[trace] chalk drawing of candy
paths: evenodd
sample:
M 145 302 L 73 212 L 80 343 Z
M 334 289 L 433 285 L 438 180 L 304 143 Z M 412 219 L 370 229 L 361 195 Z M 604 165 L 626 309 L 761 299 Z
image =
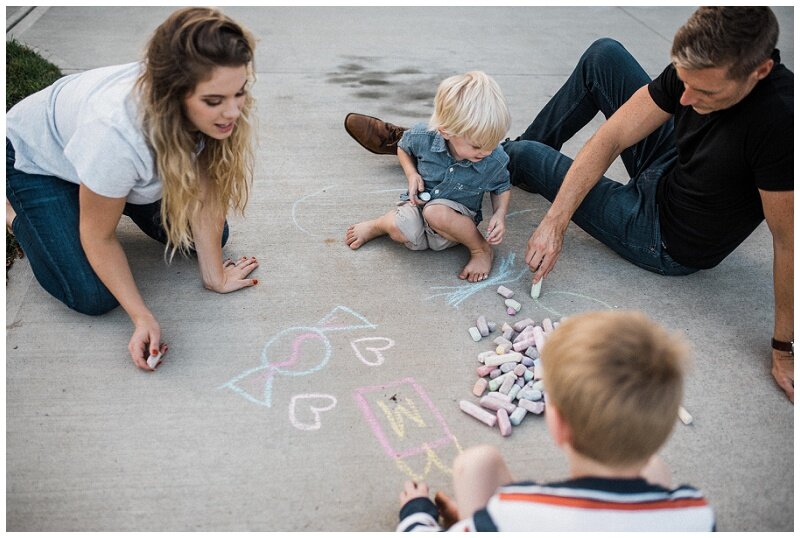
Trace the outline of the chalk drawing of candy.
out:
M 229 389 L 251 402 L 266 407 L 272 407 L 273 384 L 276 378 L 306 376 L 319 371 L 327 365 L 332 355 L 332 346 L 327 334 L 333 332 L 353 331 L 359 329 L 373 329 L 377 327 L 363 316 L 344 306 L 337 306 L 314 325 L 288 328 L 271 337 L 262 350 L 260 364 L 243 372 L 219 387 Z

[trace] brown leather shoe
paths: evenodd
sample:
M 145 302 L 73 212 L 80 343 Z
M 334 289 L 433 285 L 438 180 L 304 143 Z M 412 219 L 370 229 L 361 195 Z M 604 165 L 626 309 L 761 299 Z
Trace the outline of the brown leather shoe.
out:
M 374 117 L 356 113 L 349 113 L 344 120 L 344 124 L 346 132 L 363 147 L 374 154 L 397 154 L 397 145 L 403 133 L 407 128 L 388 123 Z

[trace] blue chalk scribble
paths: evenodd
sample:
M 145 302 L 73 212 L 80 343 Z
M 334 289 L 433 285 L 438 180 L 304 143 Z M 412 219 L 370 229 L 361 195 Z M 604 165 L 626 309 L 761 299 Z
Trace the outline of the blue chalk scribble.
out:
M 447 297 L 447 303 L 454 308 L 458 309 L 461 303 L 475 294 L 487 288 L 518 281 L 524 275 L 529 271 L 527 266 L 518 271 L 514 270 L 515 253 L 511 252 L 508 256 L 500 260 L 499 265 L 493 272 L 493 276 L 479 282 L 465 284 L 454 286 L 435 286 L 430 288 L 433 290 L 450 290 L 428 296 L 426 300 L 443 296 Z

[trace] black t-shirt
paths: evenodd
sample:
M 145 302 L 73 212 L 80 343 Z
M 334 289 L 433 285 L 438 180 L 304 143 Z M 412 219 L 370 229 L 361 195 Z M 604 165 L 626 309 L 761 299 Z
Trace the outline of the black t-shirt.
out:
M 776 49 L 772 54 L 775 64 L 770 74 L 758 83 L 744 99 L 732 107 L 705 115 L 697 114 L 692 108 L 679 104 L 684 87 L 671 64 L 648 87 L 650 95 L 658 106 L 674 116 L 676 145 L 678 156 L 675 166 L 660 179 L 656 198 L 659 208 L 662 237 L 671 257 L 683 265 L 702 269 L 716 266 L 745 239 L 765 219 L 758 189 L 770 191 L 793 191 L 793 73 L 780 63 L 779 53 Z

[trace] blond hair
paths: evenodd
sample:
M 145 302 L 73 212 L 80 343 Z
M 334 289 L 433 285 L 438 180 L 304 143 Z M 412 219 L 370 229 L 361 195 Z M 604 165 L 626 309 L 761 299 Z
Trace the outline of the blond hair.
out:
M 741 80 L 747 77 L 764 61 L 769 59 L 777 43 L 779 32 L 778 21 L 771 9 L 767 7 L 716 7 L 702 7 L 696 10 L 689 19 L 675 34 L 671 52 L 672 62 L 679 67 L 692 70 L 719 67 L 728 69 L 728 79 Z
M 437 90 L 434 102 L 434 111 L 429 122 L 429 129 L 434 130 L 440 129 L 451 135 L 467 137 L 485 151 L 494 150 L 503 139 L 509 129 L 511 120 L 505 99 L 496 81 L 482 71 L 471 71 L 464 74 L 450 77 L 441 82 Z
M 241 214 L 246 206 L 253 173 L 253 128 L 251 122 L 255 100 L 246 92 L 243 108 L 231 136 L 221 140 L 204 137 L 203 164 L 207 169 L 210 191 L 203 202 L 199 199 L 198 157 L 195 153 L 199 139 L 184 110 L 184 101 L 194 90 L 198 83 L 208 80 L 216 67 L 247 67 L 249 80 L 253 81 L 254 38 L 248 31 L 217 10 L 208 8 L 184 8 L 175 12 L 157 28 L 147 45 L 144 70 L 137 82 L 140 97 L 143 129 L 154 152 L 157 171 L 163 183 L 161 218 L 167 237 L 167 249 L 172 248 L 171 258 L 177 249 L 186 254 L 193 246 L 190 219 L 198 210 L 210 211 L 216 217 L 225 217 L 229 208 Z
M 687 351 L 678 335 L 671 335 L 640 312 L 604 311 L 581 314 L 566 319 L 549 338 L 541 353 L 547 401 L 555 407 L 571 430 L 571 445 L 576 452 L 605 465 L 622 466 L 644 462 L 662 446 L 672 431 L 682 398 L 682 385 Z

